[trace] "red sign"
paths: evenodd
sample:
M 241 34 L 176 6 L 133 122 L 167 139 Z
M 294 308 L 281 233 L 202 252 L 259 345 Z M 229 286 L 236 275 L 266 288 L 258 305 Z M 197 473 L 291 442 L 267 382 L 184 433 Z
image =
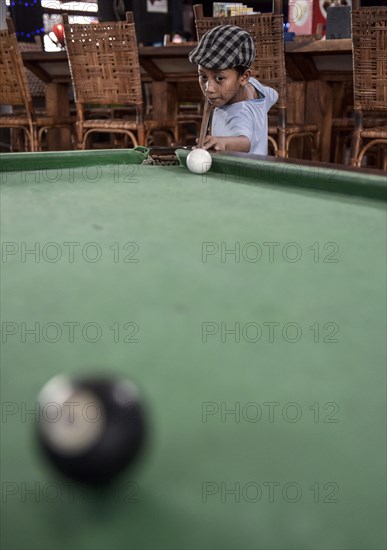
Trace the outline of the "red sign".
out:
M 289 0 L 288 14 L 289 32 L 294 32 L 297 34 L 321 34 L 325 35 L 326 21 L 327 14 L 326 9 L 330 3 L 325 0 Z

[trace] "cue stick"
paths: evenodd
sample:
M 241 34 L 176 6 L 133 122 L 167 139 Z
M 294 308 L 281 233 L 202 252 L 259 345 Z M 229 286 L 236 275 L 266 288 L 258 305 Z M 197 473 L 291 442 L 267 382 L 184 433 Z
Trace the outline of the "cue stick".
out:
M 209 102 L 209 101 L 205 99 L 205 103 L 204 106 L 202 119 L 198 144 L 197 148 L 203 148 L 203 146 L 204 140 L 207 134 L 208 127 L 211 114 L 212 114 L 213 107 Z

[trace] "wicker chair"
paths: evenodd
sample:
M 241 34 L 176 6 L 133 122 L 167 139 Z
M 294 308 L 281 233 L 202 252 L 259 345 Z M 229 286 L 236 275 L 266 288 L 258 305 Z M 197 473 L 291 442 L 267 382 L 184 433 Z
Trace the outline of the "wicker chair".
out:
M 198 82 L 186 81 L 176 82 L 177 102 L 177 116 L 178 132 L 177 141 L 179 145 L 189 145 L 190 141 L 194 142 L 195 138 L 199 135 L 200 131 L 204 103 L 204 99 Z M 178 48 L 181 44 L 172 42 L 169 34 L 164 36 L 164 45 Z M 191 45 L 192 49 L 198 44 L 195 42 L 184 42 L 187 46 Z
M 151 131 L 169 129 L 175 139 L 177 122 L 144 119 L 140 69 L 133 12 L 126 12 L 126 21 L 114 22 L 105 22 L 91 25 L 69 24 L 67 14 L 64 15 L 65 40 L 74 90 L 77 114 L 77 140 L 78 148 L 85 149 L 88 137 L 93 133 L 123 134 L 129 137 L 134 146 L 146 144 Z M 89 116 L 87 110 L 90 105 L 125 107 L 134 107 L 134 114 L 125 118 L 125 113 L 119 118 L 104 119 L 92 117 L 92 110 Z
M 352 135 L 351 150 L 351 166 L 360 167 L 364 156 L 372 147 L 382 145 L 384 152 L 382 167 L 387 172 L 387 7 L 361 7 L 360 0 L 353 0 L 352 5 L 353 74 L 354 78 L 354 96 L 355 128 Z M 385 114 L 385 125 L 373 127 L 364 127 L 363 120 L 363 111 L 376 112 L 381 112 Z
M 290 144 L 293 139 L 301 137 L 308 137 L 312 145 L 312 158 L 317 159 L 319 155 L 319 147 L 320 133 L 316 124 L 287 123 L 287 83 L 285 65 L 282 0 L 273 0 L 273 13 L 268 13 L 221 17 L 204 17 L 202 5 L 194 5 L 193 8 L 196 22 L 197 36 L 199 40 L 213 26 L 230 24 L 238 26 L 249 32 L 253 37 L 256 48 L 256 56 L 252 68 L 252 75 L 262 83 L 272 87 L 278 92 L 279 96 L 276 106 L 277 114 L 274 125 L 269 118 L 269 141 L 273 146 L 276 156 L 281 157 L 288 157 Z
M 31 94 L 26 74 L 20 52 L 12 20 L 7 18 L 7 29 L 0 30 L 0 79 L 2 83 L 0 87 L 0 104 L 14 107 L 13 113 L 0 114 L 0 127 L 23 130 L 26 138 L 25 143 L 25 150 L 34 151 L 41 149 L 43 135 L 48 129 L 64 127 L 71 129 L 72 118 L 64 117 L 55 119 L 35 112 L 32 102 Z

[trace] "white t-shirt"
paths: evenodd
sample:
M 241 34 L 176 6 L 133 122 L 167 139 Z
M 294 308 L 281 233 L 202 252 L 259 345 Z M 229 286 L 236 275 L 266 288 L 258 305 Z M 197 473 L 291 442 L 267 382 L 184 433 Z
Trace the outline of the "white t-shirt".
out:
M 267 113 L 272 106 L 278 99 L 278 93 L 273 89 L 263 85 L 257 80 L 251 77 L 249 81 L 256 89 L 259 93 L 260 99 L 255 99 L 247 100 L 220 107 L 214 109 L 211 127 L 211 134 L 218 137 L 245 136 L 249 139 L 251 144 L 249 153 L 254 154 L 267 155 L 268 129 L 268 120 Z

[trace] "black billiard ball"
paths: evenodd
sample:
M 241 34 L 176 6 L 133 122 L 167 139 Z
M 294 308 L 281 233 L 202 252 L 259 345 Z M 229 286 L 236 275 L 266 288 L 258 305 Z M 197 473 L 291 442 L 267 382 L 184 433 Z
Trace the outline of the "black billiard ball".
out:
M 135 459 L 143 446 L 145 434 L 145 421 L 143 408 L 137 388 L 130 380 L 99 376 L 73 379 L 63 376 L 57 376 L 48 382 L 39 394 L 40 413 L 38 427 L 38 438 L 40 445 L 52 463 L 65 475 L 77 481 L 95 485 L 103 484 L 110 481 Z

